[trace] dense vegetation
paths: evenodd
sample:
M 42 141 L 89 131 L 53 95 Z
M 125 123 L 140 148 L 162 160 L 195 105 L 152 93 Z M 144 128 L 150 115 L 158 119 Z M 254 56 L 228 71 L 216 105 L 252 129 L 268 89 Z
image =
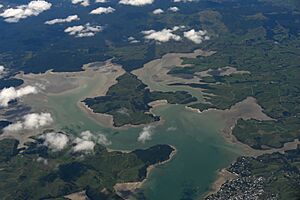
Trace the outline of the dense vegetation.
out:
M 103 146 L 96 145 L 94 153 L 86 154 L 72 153 L 71 147 L 59 152 L 50 151 L 46 146 L 41 145 L 42 140 L 27 144 L 30 147 L 19 152 L 17 148 L 18 141 L 10 139 L 5 139 L 0 142 L 0 176 L 1 180 L 5 180 L 0 183 L 0 191 L 1 199 L 5 200 L 20 199 L 50 199 L 61 198 L 68 194 L 85 190 L 89 198 L 93 200 L 104 199 L 121 199 L 114 192 L 113 187 L 116 183 L 140 181 L 144 179 L 146 175 L 145 169 L 150 165 L 158 163 L 167 160 L 173 150 L 169 145 L 158 145 L 145 150 L 137 150 L 130 153 L 112 152 L 108 152 Z
M 208 103 L 204 104 L 195 103 L 192 107 L 198 108 L 202 110 L 209 108 L 227 109 L 249 96 L 255 97 L 260 105 L 263 107 L 265 113 L 276 120 L 271 122 L 260 122 L 253 120 L 244 121 L 240 120 L 233 133 L 239 140 L 255 148 L 272 147 L 280 147 L 286 142 L 292 141 L 300 137 L 300 105 L 299 98 L 300 90 L 299 88 L 300 80 L 298 76 L 300 73 L 299 63 L 300 55 L 300 38 L 297 18 L 299 14 L 284 14 L 279 11 L 270 14 L 266 10 L 262 10 L 258 7 L 252 12 L 260 13 L 255 15 L 241 15 L 232 19 L 237 26 L 233 29 L 227 23 L 229 13 L 222 11 L 217 15 L 215 11 L 211 14 L 206 16 L 211 25 L 205 24 L 217 33 L 223 32 L 221 34 L 205 47 L 218 52 L 209 57 L 199 57 L 195 59 L 185 59 L 185 64 L 192 64 L 193 66 L 186 68 L 174 68 L 169 73 L 177 76 L 187 74 L 193 75 L 197 72 L 213 69 L 223 68 L 229 66 L 237 68 L 237 70 L 241 70 L 251 72 L 244 74 L 233 74 L 226 76 L 221 76 L 216 73 L 211 73 L 211 76 L 203 78 L 202 83 L 204 83 L 206 95 Z M 223 28 L 225 23 L 228 28 Z M 191 87 L 199 87 L 192 84 Z M 236 12 L 237 16 L 242 13 Z M 219 22 L 222 18 L 223 22 Z
M 4 140 L 0 140 L 0 162 L 4 162 L 8 161 L 18 153 L 17 147 L 18 147 L 19 142 L 17 140 L 11 139 L 2 139 Z
M 128 124 L 138 125 L 139 124 L 144 124 L 155 121 L 159 120 L 159 117 L 149 113 L 149 109 L 152 107 L 148 105 L 151 101 L 160 100 L 166 100 L 172 104 L 184 104 L 196 101 L 196 99 L 186 92 L 177 91 L 175 92 L 162 92 L 156 91 L 150 92 L 146 85 L 141 82 L 137 77 L 129 73 L 126 73 L 117 79 L 118 83 L 109 88 L 106 96 L 102 96 L 93 98 L 88 98 L 84 101 L 94 112 L 99 113 L 106 113 L 112 115 L 114 119 L 114 126 L 122 126 Z

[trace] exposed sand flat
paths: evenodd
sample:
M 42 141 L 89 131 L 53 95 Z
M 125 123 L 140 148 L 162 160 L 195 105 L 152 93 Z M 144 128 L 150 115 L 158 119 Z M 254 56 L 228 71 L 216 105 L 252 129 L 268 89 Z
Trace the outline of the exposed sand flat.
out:
M 212 76 L 213 73 L 215 73 L 219 75 L 220 76 L 227 76 L 235 74 L 250 74 L 250 72 L 248 71 L 240 71 L 233 67 L 227 66 L 228 67 L 219 68 L 215 70 L 211 69 L 210 69 L 203 71 L 194 73 L 202 77 Z
M 113 116 L 108 114 L 102 113 L 96 113 L 83 102 L 78 102 L 77 105 L 82 111 L 86 113 L 87 117 L 88 117 L 93 120 L 100 123 L 102 125 L 106 127 L 113 128 L 118 128 L 114 126 Z
M 36 74 L 27 74 L 21 73 L 16 76 L 24 81 L 24 86 L 29 85 L 36 85 L 39 89 L 39 93 L 34 95 L 28 95 L 22 99 L 22 104 L 31 107 L 31 112 L 49 112 L 51 113 L 56 105 L 49 105 L 49 98 L 53 96 L 63 96 L 73 92 L 84 90 L 89 86 L 88 95 L 86 96 L 82 96 L 80 101 L 88 97 L 102 96 L 105 95 L 110 86 L 114 85 L 117 81 L 116 78 L 125 73 L 125 72 L 120 65 L 116 65 L 108 61 L 104 63 L 94 63 L 83 65 L 83 71 L 75 72 L 56 72 L 48 71 L 44 73 Z M 1 137 L 12 137 L 20 140 L 20 147 L 27 141 L 29 137 L 42 133 L 42 130 L 31 130 L 29 131 L 22 131 L 22 133 L 17 132 L 13 132 L 2 134 Z M 94 113 L 86 107 L 82 103 L 78 102 L 78 106 L 92 118 L 101 123 L 106 124 L 111 123 L 109 116 Z M 57 122 L 54 122 L 51 128 L 55 128 Z
M 66 198 L 70 200 L 86 200 L 90 199 L 86 196 L 86 192 L 84 191 L 80 191 L 82 192 L 79 192 L 71 194 L 64 196 Z
M 169 91 L 172 91 L 172 86 L 167 86 L 170 84 L 177 83 L 182 83 L 186 84 L 191 83 L 198 83 L 201 79 L 196 76 L 188 79 L 180 77 L 173 76 L 168 74 L 171 69 L 175 67 L 187 67 L 191 65 L 182 65 L 183 59 L 181 58 L 195 58 L 199 56 L 204 56 L 206 57 L 216 53 L 213 51 L 196 50 L 192 53 L 172 53 L 164 55 L 162 58 L 151 61 L 147 63 L 142 68 L 132 71 L 136 76 L 146 84 L 148 85 L 151 91 L 157 90 L 160 91 L 166 91 L 169 87 Z M 201 91 L 198 87 L 197 90 Z
M 296 148 L 297 141 L 293 141 L 292 143 L 287 143 L 283 148 L 279 149 L 256 150 L 245 144 L 238 141 L 232 133 L 232 129 L 233 130 L 238 120 L 242 119 L 246 120 L 253 119 L 261 121 L 265 121 L 274 120 L 268 116 L 264 113 L 260 105 L 258 105 L 256 99 L 252 97 L 249 97 L 244 100 L 234 105 L 230 109 L 222 110 L 214 109 L 210 109 L 200 112 L 199 110 L 187 107 L 189 110 L 200 113 L 211 112 L 222 119 L 219 120 L 225 120 L 225 124 L 224 128 L 220 131 L 223 135 L 226 140 L 231 143 L 237 145 L 242 148 L 245 155 L 250 156 L 258 156 L 267 153 L 277 152 L 286 150 Z
M 93 63 L 87 64 L 83 66 L 83 71 L 75 72 L 52 72 L 51 70 L 44 73 L 36 74 L 29 74 L 19 73 L 16 77 L 24 80 L 24 85 L 35 85 L 41 88 L 41 93 L 44 93 L 46 95 L 58 95 L 65 92 L 69 92 L 73 90 L 81 87 L 85 87 L 90 81 L 95 80 L 99 80 L 99 87 L 91 91 L 90 95 L 96 95 L 100 96 L 105 95 L 107 91 L 110 86 L 116 83 L 116 78 L 125 73 L 121 66 L 114 64 L 108 61 L 104 63 Z M 102 80 L 105 79 L 105 81 Z
M 296 149 L 299 144 L 300 146 L 300 141 L 297 139 L 291 142 L 285 143 L 283 147 L 278 149 L 256 150 L 245 144 L 238 141 L 232 133 L 232 131 L 236 124 L 238 119 L 242 119 L 246 120 L 250 119 L 254 119 L 262 121 L 271 120 L 275 120 L 263 113 L 263 110 L 260 105 L 257 104 L 256 99 L 252 97 L 248 97 L 243 101 L 236 104 L 229 109 L 225 110 L 210 109 L 202 112 L 196 109 L 188 108 L 189 110 L 200 113 L 207 112 L 212 112 L 216 114 L 221 118 L 225 119 L 225 127 L 221 131 L 224 137 L 228 142 L 232 143 L 241 147 L 245 156 L 251 156 L 256 157 L 265 154 L 269 154 L 277 152 L 283 153 L 288 150 Z M 225 169 L 221 169 L 218 173 L 216 179 L 212 185 L 210 192 L 206 196 L 216 193 L 227 180 L 232 180 L 236 176 Z
M 238 119 L 242 119 L 246 120 L 253 119 L 261 121 L 265 121 L 274 120 L 268 116 L 264 113 L 260 105 L 258 105 L 256 99 L 252 97 L 249 97 L 244 100 L 234 105 L 229 109 L 223 110 L 213 109 L 209 109 L 201 112 L 197 109 L 191 108 L 187 106 L 187 109 L 200 114 L 202 113 L 209 112 L 213 113 L 217 116 L 221 118 L 220 120 L 225 120 L 225 124 L 224 128 L 220 131 L 223 135 L 225 139 L 229 142 L 239 146 L 243 149 L 245 156 L 253 156 L 255 157 L 260 155 L 265 154 L 276 152 L 280 152 L 282 153 L 287 150 L 296 149 L 298 144 L 300 144 L 299 140 L 295 140 L 291 142 L 286 143 L 282 148 L 276 149 L 256 150 L 245 144 L 238 141 L 232 133 L 232 131 L 237 123 Z
M 167 162 L 171 161 L 176 154 L 177 153 L 177 149 L 173 146 L 169 145 L 174 149 L 172 152 L 169 156 L 169 159 L 165 161 L 158 163 L 154 165 L 150 165 L 147 169 L 147 173 L 146 177 L 143 181 L 137 182 L 121 183 L 117 183 L 114 187 L 115 192 L 120 196 L 125 199 L 128 200 L 133 198 L 132 195 L 128 194 L 129 193 L 133 194 L 135 192 L 140 188 L 143 186 L 143 185 L 147 180 L 152 171 L 156 167 L 160 165 L 166 164 Z M 122 194 L 126 193 L 126 196 Z

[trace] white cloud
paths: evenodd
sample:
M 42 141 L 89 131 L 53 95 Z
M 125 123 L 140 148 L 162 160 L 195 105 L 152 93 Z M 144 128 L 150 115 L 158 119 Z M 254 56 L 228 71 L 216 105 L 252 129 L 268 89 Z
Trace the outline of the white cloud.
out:
M 77 16 L 79 15 L 71 15 L 65 18 L 61 18 L 50 20 L 45 22 L 45 24 L 51 25 L 61 23 L 66 23 L 74 21 L 77 21 L 81 19 Z
M 97 142 L 102 145 L 107 146 L 111 144 L 111 140 L 110 142 L 105 135 L 101 134 L 97 134 Z
M 5 107 L 7 107 L 10 101 L 20 98 L 26 95 L 32 94 L 36 94 L 38 92 L 36 87 L 31 86 L 28 86 L 18 89 L 13 88 L 15 87 L 6 88 L 2 89 L 0 93 L 0 106 Z
M 51 8 L 52 4 L 46 1 L 42 0 L 35 0 L 30 2 L 26 5 L 22 5 L 18 6 L 15 8 L 9 8 L 5 10 L 4 11 L 4 12 L 0 14 L 1 18 L 2 16 L 6 22 L 13 23 L 17 22 L 21 19 L 24 19 L 31 16 L 36 16 L 45 11 Z
M 143 129 L 139 135 L 139 136 L 137 140 L 142 143 L 146 143 L 144 142 L 151 140 L 152 138 L 153 133 L 154 135 L 153 128 L 155 127 L 151 126 L 147 126 L 143 128 Z
M 33 113 L 23 116 L 22 121 L 18 121 L 14 123 L 9 125 L 3 129 L 6 132 L 15 132 L 23 130 L 32 130 L 37 129 L 50 125 L 53 121 L 53 120 L 50 113 Z
M 4 7 L 1 3 L 0 5 L 0 9 Z
M 181 38 L 180 36 L 173 33 L 175 31 L 179 29 L 180 28 L 176 26 L 172 29 L 164 29 L 160 31 L 150 30 L 141 32 L 145 35 L 144 38 L 150 40 L 155 40 L 159 42 L 167 42 L 171 40 L 173 40 L 177 41 L 181 40 Z
M 51 149 L 55 151 L 58 151 L 64 149 L 67 145 L 69 141 L 69 139 L 67 135 L 61 133 L 51 132 L 40 136 L 40 138 L 44 140 L 43 145 L 44 145 Z
M 174 12 L 178 12 L 179 10 L 179 8 L 177 7 L 171 7 L 167 10 Z
M 73 147 L 73 151 L 76 152 L 89 152 L 94 150 L 95 144 L 93 141 L 81 140 L 83 139 L 78 138 L 75 140 L 75 144 L 77 144 Z
M 1 74 L 5 71 L 5 67 L 2 65 L 0 65 L 0 74 Z
M 24 116 L 24 120 L 23 124 L 25 129 L 37 129 L 41 127 L 43 127 L 49 125 L 53 122 L 53 120 L 50 113 L 39 113 L 41 114 L 36 113 L 32 113 L 30 114 L 26 114 L 28 115 Z
M 6 72 L 5 67 L 2 65 L 0 65 L 0 79 Z
M 45 165 L 48 165 L 48 160 L 42 157 L 38 157 L 36 160 L 37 162 L 42 163 Z
M 89 0 L 72 0 L 72 4 L 79 4 L 85 7 L 89 6 L 90 4 Z
M 153 0 L 120 0 L 119 3 L 122 4 L 134 6 L 143 6 L 149 4 L 151 4 L 155 1 Z
M 108 8 L 104 7 L 100 7 L 96 9 L 95 9 L 90 12 L 90 14 L 94 14 L 98 15 L 103 14 L 113 13 L 115 10 L 115 9 L 111 7 L 106 7 Z
M 185 32 L 184 33 L 184 37 L 185 37 L 193 42 L 197 44 L 199 44 L 206 40 L 208 40 L 211 38 L 207 35 L 207 31 L 206 30 L 202 30 L 196 31 L 193 29 L 192 30 Z
M 95 35 L 97 33 L 103 30 L 104 29 L 100 26 L 93 26 L 88 23 L 84 25 L 82 25 L 69 27 L 64 30 L 64 32 L 68 33 L 70 35 L 74 35 L 76 37 L 91 37 Z
M 165 12 L 161 9 L 155 9 L 152 13 L 156 15 L 164 13 Z
M 19 121 L 18 122 L 11 124 L 3 129 L 4 132 L 17 132 L 23 129 L 23 123 Z
M 105 3 L 109 1 L 106 0 L 95 0 L 95 3 Z
M 174 2 L 185 2 L 183 3 L 190 2 L 194 2 L 198 0 L 174 0 Z
M 88 152 L 93 151 L 96 144 L 97 143 L 101 144 L 106 146 L 111 144 L 111 142 L 107 139 L 105 135 L 98 133 L 99 134 L 94 134 L 89 131 L 85 131 L 80 134 L 80 137 L 78 137 L 74 140 L 75 146 L 73 147 L 73 151 L 76 152 Z
M 135 39 L 135 38 L 131 36 L 132 37 L 128 37 L 128 39 L 129 43 L 133 44 L 141 42 L 140 41 Z

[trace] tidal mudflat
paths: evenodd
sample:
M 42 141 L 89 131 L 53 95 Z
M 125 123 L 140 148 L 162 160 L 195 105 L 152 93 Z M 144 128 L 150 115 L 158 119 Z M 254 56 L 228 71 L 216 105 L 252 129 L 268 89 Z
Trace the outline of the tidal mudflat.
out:
M 168 144 L 174 146 L 178 151 L 171 161 L 159 166 L 152 170 L 147 179 L 142 186 L 142 190 L 149 199 L 180 199 L 184 197 L 196 198 L 204 195 L 210 188 L 217 174 L 218 170 L 227 166 L 238 156 L 243 153 L 240 149 L 227 142 L 219 132 L 226 127 L 226 121 L 219 117 L 214 113 L 200 113 L 194 112 L 188 109 L 183 105 L 156 104 L 150 111 L 162 117 L 162 122 L 136 127 L 115 128 L 108 124 L 94 117 L 84 109 L 80 103 L 84 98 L 99 95 L 104 95 L 108 88 L 115 83 L 115 79 L 123 73 L 122 68 L 114 65 L 106 65 L 106 67 L 97 67 L 86 69 L 82 72 L 64 73 L 52 73 L 48 76 L 63 76 L 64 83 L 66 83 L 65 89 L 51 84 L 51 92 L 47 92 L 47 81 L 44 81 L 46 88 L 33 99 L 24 99 L 25 103 L 34 102 L 32 106 L 32 110 L 45 110 L 52 113 L 55 123 L 55 129 L 63 130 L 67 132 L 75 134 L 85 130 L 90 130 L 96 134 L 99 133 L 105 134 L 112 143 L 107 148 L 121 150 L 133 150 L 139 148 L 146 148 L 158 144 Z M 26 84 L 36 83 L 37 80 L 44 80 L 39 76 L 45 76 L 45 74 L 39 74 L 37 75 L 21 75 Z M 149 127 L 149 136 L 147 140 L 141 142 L 137 139 L 144 130 L 145 132 L 145 127 Z M 167 90 L 179 89 L 167 86 Z M 181 86 L 180 89 L 186 89 L 189 87 Z M 199 98 L 201 96 L 201 92 L 197 90 Z

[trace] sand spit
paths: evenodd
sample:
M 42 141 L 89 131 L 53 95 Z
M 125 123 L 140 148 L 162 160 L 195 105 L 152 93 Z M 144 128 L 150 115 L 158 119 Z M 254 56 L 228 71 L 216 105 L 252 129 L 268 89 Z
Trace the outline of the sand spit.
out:
M 64 198 L 71 200 L 86 200 L 90 199 L 86 196 L 86 191 L 83 191 L 79 192 L 71 194 L 64 196 Z
M 147 174 L 145 179 L 139 182 L 120 183 L 117 183 L 114 187 L 115 192 L 125 200 L 134 199 L 134 198 L 132 195 L 139 189 L 140 189 L 147 180 L 152 171 L 156 168 L 155 167 L 166 164 L 166 163 L 171 161 L 173 159 L 177 152 L 177 149 L 173 146 L 170 145 L 173 149 L 172 153 L 169 155 L 169 159 L 166 160 L 162 162 L 158 163 L 154 165 L 150 165 L 147 169 Z M 126 194 L 126 195 L 123 194 L 127 193 Z

